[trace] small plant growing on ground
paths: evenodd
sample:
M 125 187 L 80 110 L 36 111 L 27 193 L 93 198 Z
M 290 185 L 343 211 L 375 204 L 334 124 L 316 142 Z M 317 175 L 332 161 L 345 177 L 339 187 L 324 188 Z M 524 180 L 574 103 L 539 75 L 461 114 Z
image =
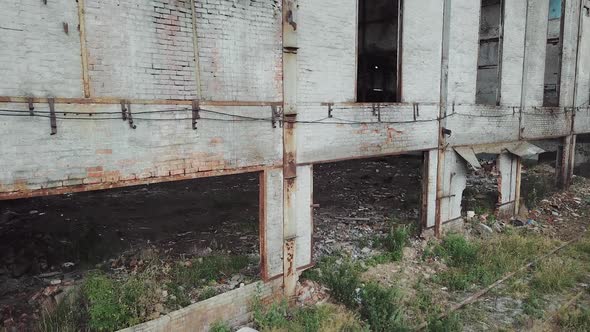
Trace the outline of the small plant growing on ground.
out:
M 228 324 L 222 321 L 218 321 L 214 323 L 213 323 L 209 331 L 212 332 L 231 332 L 231 329 Z
M 559 314 L 557 322 L 562 329 L 566 331 L 577 331 L 581 332 L 590 331 L 590 308 L 578 308 L 574 310 L 569 310 Z
M 397 261 L 401 260 L 403 257 L 403 249 L 408 243 L 410 234 L 410 230 L 409 226 L 399 226 L 397 227 L 391 226 L 390 231 L 387 235 L 382 241 L 384 247 L 390 255 L 392 260 Z
M 360 311 L 361 317 L 367 321 L 372 331 L 376 332 L 397 331 L 404 331 L 408 330 L 403 321 L 403 314 L 400 308 L 400 297 L 398 291 L 392 288 L 385 288 L 376 283 L 371 282 L 364 286 L 360 293 L 361 297 L 361 304 Z
M 452 313 L 452 314 L 442 319 L 433 318 L 429 320 L 427 331 L 430 332 L 453 332 L 457 331 L 458 332 L 463 330 L 463 326 L 459 317 L 457 313 Z

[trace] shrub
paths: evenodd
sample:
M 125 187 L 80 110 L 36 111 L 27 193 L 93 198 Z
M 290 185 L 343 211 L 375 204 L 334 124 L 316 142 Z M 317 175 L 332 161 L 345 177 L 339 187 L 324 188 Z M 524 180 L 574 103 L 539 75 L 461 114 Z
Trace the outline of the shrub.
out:
M 228 325 L 228 324 L 222 321 L 218 321 L 214 323 L 213 323 L 209 331 L 212 332 L 231 332 L 231 328 Z
M 376 332 L 395 331 L 404 331 L 408 329 L 404 325 L 402 313 L 399 303 L 399 295 L 396 289 L 390 288 L 385 288 L 376 283 L 370 282 L 361 290 L 361 306 L 360 311 L 361 317 L 367 321 L 372 331 Z

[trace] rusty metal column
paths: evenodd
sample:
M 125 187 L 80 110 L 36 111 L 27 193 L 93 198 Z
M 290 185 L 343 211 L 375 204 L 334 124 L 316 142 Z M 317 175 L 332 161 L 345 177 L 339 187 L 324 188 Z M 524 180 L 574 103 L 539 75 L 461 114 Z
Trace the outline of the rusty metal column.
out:
M 283 40 L 283 110 L 284 114 L 283 139 L 284 194 L 283 237 L 283 279 L 284 295 L 289 299 L 294 297 L 298 278 L 295 256 L 297 231 L 295 200 L 297 192 L 296 179 L 297 175 L 296 156 L 296 139 L 295 134 L 297 114 L 297 22 L 297 0 L 283 0 L 282 5 L 283 18 L 282 22 Z

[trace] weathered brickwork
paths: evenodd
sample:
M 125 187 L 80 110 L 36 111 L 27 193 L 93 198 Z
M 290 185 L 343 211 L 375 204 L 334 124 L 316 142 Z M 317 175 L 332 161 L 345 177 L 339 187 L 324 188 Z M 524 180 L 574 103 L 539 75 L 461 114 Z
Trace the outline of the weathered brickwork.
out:
M 177 0 L 173 1 L 159 0 L 128 0 L 124 1 L 114 0 L 85 0 L 86 24 L 91 95 L 95 97 L 110 97 L 156 99 L 192 99 L 197 97 L 194 49 L 192 29 L 192 13 L 190 0 Z
M 196 0 L 195 5 L 199 55 L 202 98 L 206 100 L 277 101 L 282 100 L 282 57 L 281 34 L 281 8 L 280 1 L 274 0 L 257 1 L 243 0 Z
M 0 78 L 0 96 L 38 96 L 83 97 L 80 37 L 77 27 L 78 23 L 78 11 L 76 1 L 66 0 L 59 0 L 49 1 L 45 4 L 38 0 L 21 0 L 17 1 L 3 0 L 0 4 Z
M 299 5 L 298 44 L 299 42 L 298 59 L 298 103 L 319 102 L 337 102 L 354 101 L 356 97 L 356 24 L 352 24 L 357 18 L 356 1 L 325 0 L 321 1 L 311 0 L 300 0 Z
M 136 114 L 134 118 L 137 129 L 131 129 L 127 123 L 117 118 L 103 121 L 77 120 L 57 120 L 58 134 L 49 136 L 49 119 L 36 117 L 22 117 L 0 122 L 0 131 L 7 137 L 19 137 L 14 140 L 0 140 L 2 155 L 0 159 L 0 191 L 5 192 L 53 188 L 65 186 L 107 184 L 121 181 L 148 180 L 153 178 L 189 175 L 201 172 L 219 171 L 282 163 L 282 131 L 278 128 L 272 128 L 271 122 L 213 121 L 204 118 L 228 119 L 228 117 L 201 112 L 203 118 L 197 122 L 197 130 L 193 130 L 189 111 L 172 113 Z M 207 107 L 209 110 L 254 117 L 267 117 L 271 107 L 227 107 L 223 108 Z M 86 113 L 90 110 L 102 112 L 120 112 L 120 106 L 98 105 L 77 105 L 55 104 L 58 111 Z M 134 113 L 183 108 L 179 105 L 161 106 L 147 105 L 143 106 L 131 106 Z M 47 111 L 47 105 L 37 105 L 36 111 Z M 24 104 L 10 106 L 23 109 Z M 182 120 L 161 120 L 173 118 Z M 152 121 L 141 119 L 157 119 Z

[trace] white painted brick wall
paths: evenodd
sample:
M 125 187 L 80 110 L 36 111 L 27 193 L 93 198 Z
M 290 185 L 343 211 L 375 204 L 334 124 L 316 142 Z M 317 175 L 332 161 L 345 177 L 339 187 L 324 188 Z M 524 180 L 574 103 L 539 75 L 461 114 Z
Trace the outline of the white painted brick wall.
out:
M 78 11 L 76 1 L 66 0 L 57 0 L 49 1 L 45 6 L 41 0 L 2 0 L 0 4 L 0 78 L 0 96 L 40 96 L 79 97 L 83 96 L 80 38 L 77 28 L 78 24 Z M 64 23 L 68 25 L 68 33 L 64 33 Z
M 278 101 L 282 100 L 282 28 L 281 1 L 275 0 L 256 1 L 244 0 L 197 0 L 195 5 L 197 27 L 202 97 L 206 100 Z
M 479 49 L 479 26 L 480 2 L 471 0 L 459 0 L 451 2 L 451 13 L 449 51 L 448 90 L 448 97 L 447 99 L 449 103 L 462 103 L 475 104 L 477 72 L 477 60 Z
M 510 107 L 498 107 L 482 105 L 475 106 L 458 105 L 448 109 L 448 116 L 446 120 L 446 127 L 452 131 L 451 136 L 447 138 L 447 142 L 453 146 L 460 145 L 483 144 L 514 141 L 519 140 L 519 120 L 520 114 L 518 110 Z
M 192 99 L 196 97 L 195 62 L 192 29 L 192 15 L 190 0 L 169 1 L 165 0 L 86 0 L 86 26 L 91 94 L 94 97 L 109 97 L 155 99 Z
M 524 77 L 523 84 L 525 85 L 523 90 L 524 96 L 524 102 L 526 106 L 543 106 L 544 84 L 545 66 L 548 20 L 549 0 L 536 0 L 529 3 L 528 8 L 526 33 L 525 64 Z
M 337 102 L 354 101 L 356 97 L 356 65 L 357 1 L 323 0 L 299 0 L 298 43 L 298 99 L 299 103 L 318 102 Z
M 510 106 L 519 106 L 521 103 L 521 97 L 523 73 L 524 50 L 526 19 L 526 14 L 527 0 L 514 0 L 505 2 L 504 35 L 502 57 L 501 88 L 501 105 Z
M 296 133 L 298 157 L 298 162 L 303 163 L 388 154 L 407 151 L 425 150 L 437 147 L 438 131 L 438 106 L 420 105 L 419 114 L 415 119 L 428 122 L 396 124 L 377 123 L 373 124 L 325 124 L 301 123 L 296 125 Z M 377 116 L 372 116 L 372 107 L 350 106 L 334 106 L 333 114 L 334 118 L 324 120 L 327 122 L 378 122 Z M 414 121 L 414 114 L 412 105 L 381 106 L 381 120 L 389 122 Z M 328 106 L 312 106 L 298 107 L 298 120 L 305 121 L 313 121 L 328 117 Z
M 282 163 L 282 130 L 278 127 L 273 129 L 270 122 L 223 122 L 200 119 L 197 131 L 191 128 L 191 112 L 178 113 L 138 114 L 134 116 L 137 129 L 131 129 L 127 123 L 119 119 L 99 121 L 89 121 L 57 120 L 58 134 L 50 136 L 49 119 L 37 117 L 0 118 L 0 131 L 5 139 L 0 140 L 0 191 L 7 192 L 19 189 L 35 189 L 57 187 L 74 184 L 87 184 L 115 182 L 121 180 L 130 180 L 260 165 L 274 165 Z M 268 117 L 271 107 L 206 107 L 211 110 L 256 117 Z M 120 105 L 88 105 L 84 106 L 56 104 L 56 111 L 73 111 L 86 112 L 90 110 L 120 112 Z M 132 105 L 132 112 L 182 108 L 182 106 Z M 147 121 L 139 119 L 148 117 L 168 118 L 173 117 L 190 119 L 178 121 Z M 25 104 L 1 105 L 2 108 L 25 109 Z M 36 104 L 36 111 L 47 111 L 47 105 Z M 214 115 L 202 113 L 203 117 L 220 117 Z
M 264 172 L 264 204 L 265 208 L 264 223 L 264 235 L 265 239 L 264 246 L 264 252 L 266 263 L 265 270 L 266 274 L 265 278 L 272 278 L 283 273 L 283 268 L 283 199 L 283 168 L 277 168 L 275 169 L 269 169 Z
M 404 2 L 402 66 L 402 102 L 440 102 L 441 62 L 443 14 L 443 0 L 414 0 Z
M 564 18 L 563 30 L 563 44 L 561 64 L 560 98 L 560 106 L 572 107 L 574 103 L 574 91 L 577 61 L 577 55 L 578 41 L 580 5 L 578 1 L 570 1 L 565 1 L 565 9 L 562 14 Z
M 580 48 L 578 56 L 578 62 L 579 60 L 578 69 L 575 106 L 590 106 L 590 15 L 586 14 L 586 10 L 583 10 L 582 25 L 582 40 L 580 43 Z

